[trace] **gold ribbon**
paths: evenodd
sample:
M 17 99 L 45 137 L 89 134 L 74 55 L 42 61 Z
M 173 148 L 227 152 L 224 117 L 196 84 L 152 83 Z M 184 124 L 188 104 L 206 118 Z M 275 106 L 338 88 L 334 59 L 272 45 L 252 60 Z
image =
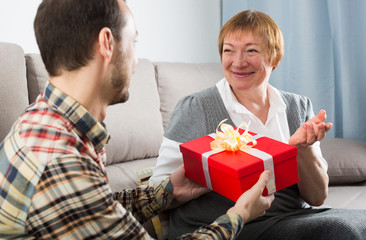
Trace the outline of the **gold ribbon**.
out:
M 216 136 L 215 140 L 210 143 L 212 151 L 217 152 L 225 151 L 225 150 L 234 152 L 240 150 L 242 150 L 254 147 L 258 143 L 249 132 L 249 128 L 250 122 L 248 124 L 245 122 L 241 123 L 239 127 L 235 130 L 231 125 L 224 123 L 228 119 L 225 119 L 219 123 L 216 129 Z M 246 128 L 243 134 L 239 134 L 239 128 L 244 127 Z M 220 127 L 221 131 L 218 131 Z

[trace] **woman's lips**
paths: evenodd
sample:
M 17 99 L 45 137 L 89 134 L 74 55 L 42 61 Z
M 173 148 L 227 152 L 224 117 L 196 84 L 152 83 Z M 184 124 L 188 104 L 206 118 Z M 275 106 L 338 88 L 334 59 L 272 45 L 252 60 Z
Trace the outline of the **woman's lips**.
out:
M 248 77 L 254 73 L 255 72 L 232 72 L 235 77 L 242 78 Z

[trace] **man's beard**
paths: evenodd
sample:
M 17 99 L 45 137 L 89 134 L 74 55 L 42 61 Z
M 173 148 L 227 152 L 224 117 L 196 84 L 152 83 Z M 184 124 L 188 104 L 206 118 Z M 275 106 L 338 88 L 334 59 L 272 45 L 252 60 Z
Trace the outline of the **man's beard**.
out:
M 129 81 L 128 70 L 124 59 L 123 59 L 121 51 L 117 51 L 116 56 L 113 62 L 114 67 L 113 67 L 111 79 L 112 86 L 114 91 L 113 92 L 113 98 L 110 104 L 111 105 L 125 102 L 128 100 L 129 96 L 128 88 L 126 88 L 126 85 Z

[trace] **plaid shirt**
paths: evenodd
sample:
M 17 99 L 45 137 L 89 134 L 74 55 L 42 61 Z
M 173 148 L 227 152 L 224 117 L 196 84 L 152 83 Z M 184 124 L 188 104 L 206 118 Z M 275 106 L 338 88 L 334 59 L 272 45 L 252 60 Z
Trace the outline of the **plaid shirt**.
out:
M 0 145 L 0 238 L 51 239 L 150 239 L 141 224 L 156 214 L 159 210 L 173 205 L 175 201 L 172 194 L 172 186 L 170 181 L 165 181 L 155 187 L 143 187 L 113 194 L 108 184 L 108 180 L 104 170 L 105 156 L 104 146 L 108 141 L 109 135 L 103 124 L 99 123 L 83 106 L 49 83 L 44 93 L 39 96 L 34 104 L 28 107 L 12 128 L 9 134 Z M 234 237 L 241 231 L 241 218 L 236 214 L 228 214 L 219 218 L 211 225 L 201 228 L 194 233 L 182 236 L 182 239 L 229 239 Z

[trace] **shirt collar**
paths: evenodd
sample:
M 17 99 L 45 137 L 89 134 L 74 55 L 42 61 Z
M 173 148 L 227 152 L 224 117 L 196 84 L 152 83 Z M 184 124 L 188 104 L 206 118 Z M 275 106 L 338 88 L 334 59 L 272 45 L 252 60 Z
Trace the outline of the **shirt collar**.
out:
M 47 83 L 45 91 L 44 96 L 48 103 L 64 115 L 68 120 L 72 122 L 82 135 L 87 137 L 92 143 L 95 147 L 98 152 L 101 152 L 104 147 L 108 142 L 110 138 L 110 136 L 105 127 L 104 123 L 99 123 L 82 105 L 66 94 L 52 85 L 51 83 Z
M 243 105 L 239 103 L 231 89 L 230 85 L 226 79 L 225 77 L 221 82 L 220 80 L 221 87 L 223 86 L 224 92 L 223 90 L 222 94 L 225 99 L 224 103 L 225 101 L 227 104 L 227 109 L 231 108 L 231 111 L 238 113 L 240 113 L 251 114 L 249 110 L 246 109 Z M 270 114 L 274 114 L 285 111 L 286 109 L 286 105 L 283 100 L 278 90 L 272 86 L 270 84 L 268 87 L 268 94 L 270 105 Z

